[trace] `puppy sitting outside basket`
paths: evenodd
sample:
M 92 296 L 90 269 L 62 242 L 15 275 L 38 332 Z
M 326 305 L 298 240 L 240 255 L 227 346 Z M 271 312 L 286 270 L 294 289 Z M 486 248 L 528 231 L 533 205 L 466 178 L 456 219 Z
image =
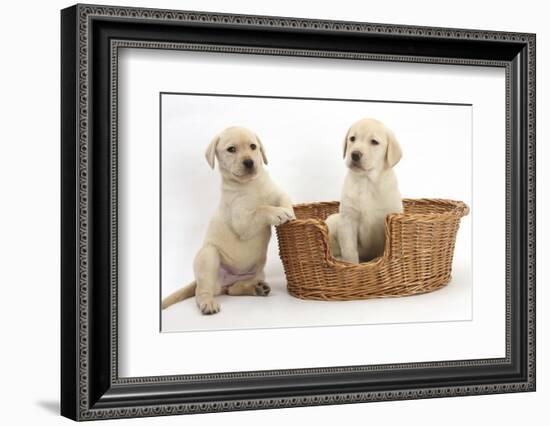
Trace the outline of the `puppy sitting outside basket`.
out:
M 194 296 L 197 304 L 203 314 L 215 314 L 221 309 L 216 297 L 221 294 L 239 295 L 268 296 L 271 287 L 264 281 L 264 268 L 266 261 L 268 245 L 271 235 L 271 226 L 280 225 L 294 218 L 293 208 L 290 198 L 276 186 L 263 166 L 268 160 L 262 143 L 255 133 L 241 127 L 231 127 L 224 130 L 213 139 L 206 151 L 206 160 L 213 169 L 217 157 L 222 181 L 220 204 L 210 220 L 203 244 L 195 257 L 193 265 L 195 279 L 192 283 L 168 296 L 162 303 L 162 309 L 187 298 Z

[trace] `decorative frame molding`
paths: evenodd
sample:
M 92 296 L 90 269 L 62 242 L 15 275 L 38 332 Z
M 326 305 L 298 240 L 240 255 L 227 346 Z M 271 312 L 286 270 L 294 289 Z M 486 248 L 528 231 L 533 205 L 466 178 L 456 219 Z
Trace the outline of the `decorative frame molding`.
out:
M 535 35 L 531 34 L 256 16 L 82 5 L 77 5 L 62 11 L 62 387 L 62 414 L 76 420 L 146 416 L 438 397 L 526 391 L 535 391 Z M 188 50 L 281 56 L 304 56 L 343 59 L 503 67 L 506 72 L 506 358 L 443 362 L 212 374 L 120 379 L 118 375 L 117 280 L 117 177 L 118 49 L 122 47 Z M 300 46 L 300 35 L 314 33 L 330 39 L 338 49 Z M 408 371 L 426 372 L 435 385 L 422 387 L 403 386 L 403 378 Z M 219 44 L 207 39 L 204 30 L 213 27 L 225 30 L 239 40 L 239 44 Z M 466 385 L 452 385 L 451 371 L 464 372 L 464 376 L 484 368 L 488 375 Z M 247 45 L 247 30 L 274 35 L 271 47 Z M 251 382 L 235 395 L 213 390 L 234 379 Z M 348 379 L 347 391 L 323 392 L 336 376 Z M 318 382 L 314 390 L 299 391 L 290 383 L 298 377 Z M 395 381 L 377 390 L 373 380 L 361 382 L 382 372 Z M 171 32 L 160 33 L 173 25 L 189 30 L 188 40 L 177 39 Z M 254 398 L 254 390 L 272 383 L 272 397 Z M 355 37 L 370 41 L 365 51 L 353 50 Z M 401 45 L 418 45 L 419 55 L 398 52 Z M 139 39 L 140 31 L 158 35 L 159 41 Z M 182 389 L 180 397 L 167 397 L 163 389 Z M 349 35 L 350 49 L 336 39 L 335 35 Z M 124 29 L 127 23 L 138 23 L 144 29 L 132 31 Z M 494 372 L 500 369 L 509 380 L 497 379 Z M 186 386 L 196 388 L 195 394 L 183 391 Z M 450 55 L 444 56 L 439 46 L 444 46 Z M 99 266 L 98 258 L 109 265 Z

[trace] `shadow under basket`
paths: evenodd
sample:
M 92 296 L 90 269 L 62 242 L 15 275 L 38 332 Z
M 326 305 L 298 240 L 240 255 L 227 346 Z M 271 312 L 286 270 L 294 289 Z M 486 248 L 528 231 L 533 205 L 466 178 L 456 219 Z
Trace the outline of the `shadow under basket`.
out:
M 296 219 L 276 228 L 280 255 L 286 275 L 288 292 L 297 298 L 320 300 L 350 300 L 406 296 L 434 291 L 443 287 L 450 281 L 455 241 L 461 218 L 469 213 L 468 205 L 460 201 L 437 199 L 403 199 L 404 213 L 387 215 L 385 222 L 385 246 L 383 256 L 368 262 L 355 264 L 338 260 L 332 256 L 329 244 L 327 227 L 324 221 L 330 214 L 338 212 L 339 202 L 324 202 L 294 206 Z

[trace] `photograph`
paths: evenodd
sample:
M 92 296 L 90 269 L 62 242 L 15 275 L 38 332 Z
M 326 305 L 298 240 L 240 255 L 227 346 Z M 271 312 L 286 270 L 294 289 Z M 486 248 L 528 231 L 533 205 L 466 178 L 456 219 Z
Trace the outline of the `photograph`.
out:
M 322 99 L 182 93 L 160 93 L 160 179 L 162 332 L 283 327 L 335 326 L 339 325 L 470 320 L 472 315 L 471 224 L 468 212 L 472 202 L 472 104 L 459 104 L 373 101 L 354 99 Z

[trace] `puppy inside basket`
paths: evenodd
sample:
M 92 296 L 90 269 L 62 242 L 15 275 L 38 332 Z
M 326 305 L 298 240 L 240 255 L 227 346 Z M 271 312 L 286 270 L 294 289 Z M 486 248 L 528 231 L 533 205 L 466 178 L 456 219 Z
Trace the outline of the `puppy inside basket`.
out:
M 333 256 L 347 262 L 356 263 L 369 261 L 383 255 L 385 235 L 384 228 L 386 216 L 392 213 L 403 213 L 403 206 L 394 167 L 402 157 L 402 150 L 393 132 L 379 121 L 371 118 L 365 118 L 353 124 L 348 130 L 343 143 L 343 156 L 348 170 L 341 193 L 341 200 L 338 213 L 330 215 L 326 220 L 329 232 L 329 240 Z

